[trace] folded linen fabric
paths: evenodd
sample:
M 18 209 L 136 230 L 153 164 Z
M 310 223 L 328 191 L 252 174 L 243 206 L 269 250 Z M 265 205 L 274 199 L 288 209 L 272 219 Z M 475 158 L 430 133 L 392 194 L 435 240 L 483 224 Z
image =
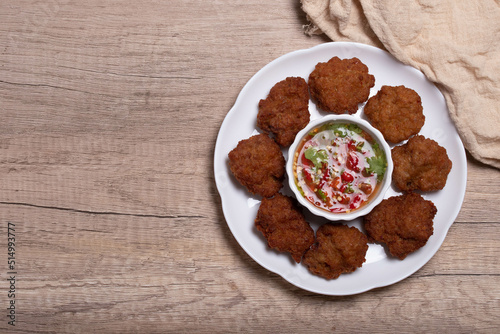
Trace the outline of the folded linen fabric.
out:
M 452 0 L 433 1 L 429 0 L 301 0 L 303 9 L 312 24 L 307 27 L 307 32 L 312 33 L 319 29 L 334 41 L 348 41 L 364 43 L 385 49 L 402 62 L 420 70 L 438 87 L 445 97 L 450 114 L 466 148 L 473 157 L 484 163 L 500 169 L 500 0 L 478 0 L 474 1 Z

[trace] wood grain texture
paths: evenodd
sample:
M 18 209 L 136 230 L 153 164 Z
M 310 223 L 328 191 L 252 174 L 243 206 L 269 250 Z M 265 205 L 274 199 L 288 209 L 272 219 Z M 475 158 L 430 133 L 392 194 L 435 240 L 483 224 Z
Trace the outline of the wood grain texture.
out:
M 217 0 L 125 1 L 24 0 L 0 3 L 0 204 L 1 249 L 0 330 L 27 333 L 281 332 L 410 332 L 495 333 L 500 326 L 500 265 L 497 259 L 500 249 L 499 171 L 468 159 L 468 187 L 463 206 L 441 249 L 421 270 L 397 284 L 349 297 L 326 297 L 298 289 L 254 262 L 236 242 L 225 223 L 213 175 L 213 152 L 219 127 L 242 87 L 260 68 L 281 55 L 329 41 L 323 36 L 307 37 L 301 28 L 307 21 L 296 0 L 274 2 Z M 17 320 L 15 328 L 7 324 L 7 222 L 16 223 L 17 284 L 16 291 Z

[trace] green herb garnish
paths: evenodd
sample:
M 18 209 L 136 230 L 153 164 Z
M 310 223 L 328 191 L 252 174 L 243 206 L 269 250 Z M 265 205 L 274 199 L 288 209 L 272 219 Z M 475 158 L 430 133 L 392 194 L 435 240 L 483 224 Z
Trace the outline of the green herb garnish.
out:
M 326 202 L 328 198 L 326 194 L 320 189 L 317 190 L 317 195 L 319 196 L 322 201 Z
M 313 163 L 316 168 L 321 168 L 323 163 L 326 163 L 328 158 L 327 152 L 324 150 L 318 150 L 317 148 L 313 147 L 309 147 L 305 152 L 304 154 L 305 158 L 309 160 Z
M 353 190 L 352 185 L 353 184 L 349 183 L 344 191 L 344 193 L 350 194 L 354 193 L 354 188 Z
M 347 129 L 345 125 L 346 124 L 334 123 L 330 123 L 332 124 L 328 124 L 327 129 L 333 131 L 336 136 L 339 137 L 343 138 L 347 136 Z
M 347 129 L 355 133 L 360 134 L 364 131 L 357 125 L 352 123 L 350 123 L 347 125 Z
M 377 143 L 372 144 L 373 151 L 374 149 L 375 156 L 371 158 L 367 158 L 367 163 L 368 161 L 369 166 L 366 171 L 377 174 L 377 180 L 380 181 L 382 180 L 386 170 L 387 166 L 387 161 L 386 157 L 384 153 Z

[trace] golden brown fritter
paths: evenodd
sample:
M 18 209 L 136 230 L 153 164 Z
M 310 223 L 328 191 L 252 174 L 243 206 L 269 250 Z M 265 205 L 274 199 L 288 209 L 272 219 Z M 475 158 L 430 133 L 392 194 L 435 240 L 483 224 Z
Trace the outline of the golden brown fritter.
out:
M 385 139 L 393 143 L 397 143 L 407 139 L 418 133 L 424 124 L 425 120 L 421 99 L 417 92 L 404 86 L 383 86 L 377 94 L 369 99 L 364 108 L 364 113 L 373 126 L 379 130 L 384 135 Z
M 424 246 L 429 238 L 433 233 L 433 220 L 437 211 L 435 205 L 430 201 L 424 199 L 421 195 L 410 192 L 399 196 L 395 196 L 384 200 L 369 213 L 364 219 L 366 232 L 370 238 L 377 242 L 387 244 L 390 254 L 402 260 L 409 254 Z
M 343 273 L 353 272 L 365 262 L 365 256 L 368 249 L 368 241 L 366 236 L 356 228 L 338 224 L 327 223 L 321 226 L 316 233 L 316 241 L 304 255 L 302 262 L 306 265 L 309 271 L 314 274 L 327 279 L 333 279 L 337 278 Z
M 282 188 L 285 170 L 285 160 L 279 146 L 266 134 L 259 134 L 239 142 L 236 148 L 229 152 L 229 167 L 235 177 L 250 193 L 260 195 L 264 197 L 271 197 Z
M 338 114 L 342 114 L 346 113 L 353 114 L 358 110 L 358 104 L 367 100 L 370 92 L 370 88 L 374 86 L 375 82 L 374 76 L 368 73 L 368 67 L 357 58 L 347 59 L 341 59 L 334 57 L 325 63 L 319 62 L 310 75 L 308 81 L 310 92 L 312 97 L 316 102 L 319 108 L 327 112 Z
M 305 80 L 299 77 L 289 77 L 284 80 L 277 83 L 272 87 L 268 96 L 266 99 L 260 100 L 259 105 L 259 110 L 257 118 L 257 124 L 260 129 L 274 136 L 274 140 L 280 145 L 285 147 L 290 145 L 294 140 L 297 133 L 309 123 L 310 116 L 308 108 L 309 100 L 309 95 L 308 86 Z
M 443 189 L 446 183 L 448 175 L 452 167 L 452 163 L 447 154 L 446 149 L 442 147 L 436 142 L 421 135 L 418 135 L 410 138 L 406 144 L 394 147 L 391 152 L 394 165 L 393 178 L 396 186 L 403 191 L 419 190 L 424 191 L 434 191 Z
M 314 232 L 293 199 L 278 193 L 272 198 L 264 198 L 261 203 L 255 221 L 255 225 L 258 230 L 262 232 L 268 243 L 269 247 L 282 252 L 289 252 L 294 260 L 299 264 L 304 253 L 311 245 L 314 241 Z

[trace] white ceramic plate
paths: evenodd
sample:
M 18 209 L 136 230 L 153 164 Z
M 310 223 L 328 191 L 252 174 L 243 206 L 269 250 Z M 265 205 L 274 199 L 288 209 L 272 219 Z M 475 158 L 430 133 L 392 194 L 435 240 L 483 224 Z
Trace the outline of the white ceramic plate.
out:
M 333 42 L 319 45 L 310 49 L 295 51 L 278 58 L 264 67 L 251 78 L 241 91 L 234 106 L 228 113 L 220 129 L 216 144 L 214 158 L 214 169 L 216 184 L 221 197 L 224 215 L 229 228 L 240 245 L 254 260 L 267 269 L 280 275 L 291 284 L 312 292 L 328 295 L 350 295 L 395 283 L 409 276 L 426 264 L 439 249 L 450 227 L 459 213 L 465 193 L 467 175 L 465 150 L 453 123 L 450 119 L 444 98 L 437 88 L 419 71 L 398 61 L 388 53 L 380 49 L 362 44 L 341 42 Z M 295 263 L 287 253 L 279 253 L 268 248 L 265 240 L 253 225 L 262 198 L 250 195 L 235 179 L 229 169 L 227 155 L 240 141 L 258 133 L 256 122 L 259 100 L 266 98 L 273 85 L 289 76 L 300 76 L 306 80 L 318 62 L 326 62 L 335 55 L 342 59 L 356 57 L 368 66 L 370 74 L 375 76 L 375 85 L 371 90 L 371 96 L 375 95 L 382 85 L 404 85 L 415 90 L 421 97 L 426 121 L 420 133 L 426 137 L 433 139 L 446 149 L 453 164 L 446 186 L 442 191 L 423 194 L 424 198 L 433 201 L 439 211 L 434 220 L 434 233 L 425 246 L 412 254 L 402 261 L 388 256 L 382 246 L 370 243 L 364 265 L 353 273 L 341 275 L 338 279 L 329 280 L 310 274 L 304 265 Z M 314 230 L 327 221 L 304 211 Z M 310 101 L 309 108 L 311 120 L 326 115 Z M 362 229 L 362 218 L 343 223 Z M 401 194 L 391 187 L 384 198 Z M 282 193 L 293 196 L 285 181 Z M 356 115 L 363 118 L 362 104 Z M 283 150 L 286 159 L 287 152 Z

